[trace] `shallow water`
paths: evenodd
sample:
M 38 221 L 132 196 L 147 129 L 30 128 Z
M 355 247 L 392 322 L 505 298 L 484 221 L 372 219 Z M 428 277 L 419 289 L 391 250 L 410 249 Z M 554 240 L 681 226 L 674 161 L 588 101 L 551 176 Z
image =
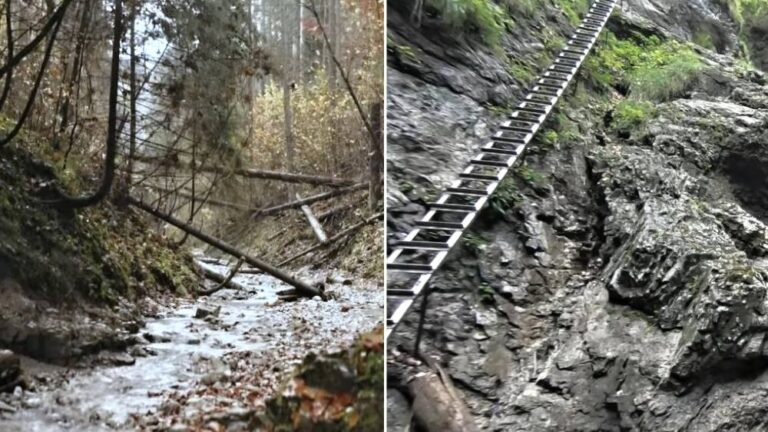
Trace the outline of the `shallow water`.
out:
M 131 430 L 131 416 L 156 410 L 163 401 L 163 394 L 173 390 L 189 389 L 207 373 L 226 367 L 219 359 L 227 353 L 245 351 L 257 352 L 274 348 L 318 351 L 340 348 L 360 332 L 373 328 L 383 315 L 383 291 L 373 286 L 355 287 L 337 284 L 326 288 L 338 294 L 338 299 L 325 302 L 315 299 L 305 299 L 292 303 L 271 304 L 277 299 L 276 292 L 288 287 L 265 275 L 238 275 L 234 280 L 247 288 L 248 292 L 222 290 L 209 298 L 183 304 L 176 308 L 164 311 L 160 318 L 147 320 L 147 326 L 139 333 L 166 337 L 168 341 L 151 343 L 144 346 L 156 352 L 154 356 L 137 358 L 135 365 L 119 367 L 99 367 L 75 372 L 66 384 L 56 389 L 42 390 L 38 393 L 26 392 L 21 399 L 36 407 L 22 410 L 4 419 L 0 412 L 0 432 L 37 432 Z M 221 307 L 220 322 L 212 324 L 194 317 L 197 307 L 204 302 Z M 222 273 L 226 273 L 226 267 L 204 264 Z

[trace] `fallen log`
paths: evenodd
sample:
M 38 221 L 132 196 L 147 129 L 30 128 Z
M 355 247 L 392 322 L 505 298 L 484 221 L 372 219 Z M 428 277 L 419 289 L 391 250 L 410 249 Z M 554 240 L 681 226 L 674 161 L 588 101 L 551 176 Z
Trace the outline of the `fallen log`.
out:
M 368 183 L 359 183 L 349 187 L 338 189 L 295 201 L 268 208 L 254 211 L 251 215 L 252 219 L 276 214 L 289 209 L 297 208 L 317 202 L 327 200 L 332 198 L 368 188 Z
M 351 208 L 358 206 L 357 202 L 352 202 L 350 203 L 344 204 L 330 209 L 318 214 L 317 217 L 318 220 L 323 221 L 332 217 Z
M 371 217 L 340 232 L 328 239 L 327 243 L 321 243 L 305 250 L 283 261 L 279 265 L 281 267 L 290 263 L 301 257 L 334 243 L 339 240 L 351 234 L 383 217 L 384 213 L 382 212 Z
M 199 172 L 215 173 L 224 175 L 228 174 L 232 174 L 247 178 L 270 180 L 275 180 L 288 183 L 295 183 L 338 187 L 349 186 L 355 184 L 356 180 L 339 178 L 326 176 L 282 172 L 269 170 L 262 170 L 243 168 L 228 169 L 219 167 L 202 166 L 198 166 L 193 169 Z M 159 164 L 162 166 L 170 168 L 193 170 L 192 165 L 184 163 L 175 158 L 159 158 L 136 155 L 133 159 L 146 163 Z
M 241 258 L 251 266 L 259 269 L 296 288 L 298 293 L 307 297 L 319 296 L 324 299 L 326 299 L 321 282 L 314 287 L 271 265 L 261 260 L 243 253 L 232 246 L 222 241 L 204 233 L 171 216 L 160 212 L 145 203 L 128 195 L 126 198 L 128 204 L 132 205 L 176 227 L 198 239 L 234 257 Z
M 318 220 L 314 215 L 309 205 L 305 204 L 300 207 L 305 216 L 314 232 L 320 243 L 326 243 L 328 239 L 322 226 Z M 298 200 L 302 200 L 301 196 L 296 192 L 296 197 Z
M 239 271 L 243 263 L 243 258 L 241 257 L 235 266 L 231 269 L 226 277 L 216 272 L 210 270 L 202 266 L 198 266 L 198 268 L 203 274 L 207 278 L 217 283 L 217 285 L 209 289 L 198 289 L 196 294 L 203 296 L 211 295 L 219 291 L 224 288 L 234 289 L 235 290 L 246 291 L 245 287 L 233 281 L 234 277 Z
M 215 199 L 209 197 L 204 203 L 220 207 L 243 211 L 254 211 L 251 208 L 238 204 Z M 174 193 L 183 198 L 199 200 L 201 197 L 196 197 L 187 190 L 183 190 L 175 191 L 149 184 L 145 184 L 146 187 L 165 193 Z
M 456 398 L 449 384 L 444 383 L 437 373 L 430 371 L 428 372 L 419 372 L 409 384 L 409 391 L 414 396 L 413 413 L 418 424 L 427 432 L 475 432 L 479 430 L 463 401 Z

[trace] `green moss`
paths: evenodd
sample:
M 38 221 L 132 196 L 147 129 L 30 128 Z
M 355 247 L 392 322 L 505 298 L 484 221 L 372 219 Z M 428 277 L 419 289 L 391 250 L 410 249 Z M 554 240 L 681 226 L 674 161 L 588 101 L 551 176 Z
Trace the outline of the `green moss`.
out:
M 507 9 L 513 18 L 521 17 L 526 18 L 530 18 L 534 17 L 541 6 L 541 0 L 506 0 L 505 3 Z
M 467 233 L 463 238 L 463 243 L 466 249 L 472 254 L 477 257 L 479 257 L 481 252 L 486 246 L 487 242 L 481 235 L 474 233 Z
M 578 26 L 582 18 L 589 9 L 590 4 L 590 0 L 554 0 L 554 2 L 562 11 L 570 23 L 574 26 Z
M 513 209 L 521 202 L 522 198 L 520 194 L 513 178 L 507 178 L 501 182 L 494 193 L 489 200 L 489 208 L 499 216 L 504 216 L 509 211 Z
M 646 124 L 648 120 L 654 117 L 658 112 L 652 103 L 644 101 L 624 100 L 617 105 L 613 112 L 613 121 L 612 126 L 615 130 L 623 132 L 628 132 L 639 128 Z
M 388 46 L 392 48 L 399 57 L 402 58 L 407 59 L 415 63 L 421 63 L 417 56 L 413 48 L 407 45 L 400 45 L 395 42 L 391 39 L 388 39 Z
M 519 81 L 525 86 L 526 86 L 533 82 L 537 75 L 532 69 L 530 64 L 522 62 L 518 60 L 509 58 L 507 62 L 507 72 L 513 77 Z
M 524 181 L 530 186 L 536 188 L 544 186 L 546 183 L 546 178 L 543 174 L 539 172 L 527 165 L 523 165 L 516 169 L 515 174 Z
M 696 80 L 703 67 L 700 57 L 687 45 L 676 41 L 662 41 L 655 36 L 647 37 L 639 36 L 629 39 L 619 39 L 612 33 L 608 32 L 602 46 L 592 55 L 587 58 L 584 70 L 595 88 L 619 87 L 628 88 L 630 95 L 635 98 L 659 102 L 681 96 Z
M 0 277 L 13 279 L 24 289 L 35 295 L 55 303 L 73 303 L 85 300 L 97 303 L 115 304 L 120 296 L 134 298 L 139 294 L 169 289 L 168 285 L 154 278 L 146 278 L 145 287 L 138 287 L 134 261 L 138 259 L 151 264 L 159 258 L 166 261 L 165 275 L 179 284 L 188 284 L 196 278 L 187 265 L 159 239 L 153 239 L 142 221 L 128 212 L 118 210 L 108 203 L 75 212 L 55 209 L 43 201 L 53 187 L 63 187 L 56 169 L 38 159 L 38 155 L 19 147 L 36 148 L 22 137 L 19 145 L 9 145 L 0 152 Z M 139 259 L 143 247 L 148 253 Z
M 550 129 L 541 134 L 541 142 L 546 145 L 552 147 L 550 146 L 554 146 L 558 141 L 559 139 L 558 133 L 554 130 Z
M 693 42 L 698 45 L 708 49 L 713 50 L 716 48 L 711 34 L 705 31 L 696 31 L 693 35 Z
M 491 1 L 485 0 L 426 0 L 427 5 L 438 11 L 443 21 L 453 28 L 465 31 L 477 31 L 487 45 L 495 48 L 499 46 L 503 33 L 510 20 L 503 9 Z
M 481 303 L 488 304 L 492 304 L 496 302 L 494 296 L 495 292 L 491 286 L 486 283 L 481 283 L 478 287 L 478 298 Z

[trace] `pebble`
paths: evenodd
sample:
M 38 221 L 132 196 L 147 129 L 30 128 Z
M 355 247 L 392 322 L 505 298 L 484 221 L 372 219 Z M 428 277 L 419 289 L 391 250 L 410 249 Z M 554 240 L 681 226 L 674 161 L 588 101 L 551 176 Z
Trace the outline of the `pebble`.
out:
M 195 318 L 202 319 L 208 317 L 218 317 L 221 311 L 221 306 L 204 305 L 200 305 L 197 309 L 195 314 Z
M 13 406 L 9 405 L 4 402 L 0 401 L 0 412 L 16 413 L 14 412 L 18 411 Z
M 31 398 L 26 399 L 22 402 L 22 406 L 27 409 L 36 409 L 42 406 L 42 399 L 38 397 L 33 397 Z

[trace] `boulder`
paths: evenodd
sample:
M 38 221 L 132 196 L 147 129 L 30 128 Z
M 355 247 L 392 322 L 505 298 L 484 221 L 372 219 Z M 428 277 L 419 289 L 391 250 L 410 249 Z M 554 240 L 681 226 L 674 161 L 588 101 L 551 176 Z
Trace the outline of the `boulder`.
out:
M 204 319 L 208 317 L 218 317 L 221 310 L 221 306 L 205 305 L 200 305 L 197 309 L 195 314 L 195 318 L 200 319 Z

